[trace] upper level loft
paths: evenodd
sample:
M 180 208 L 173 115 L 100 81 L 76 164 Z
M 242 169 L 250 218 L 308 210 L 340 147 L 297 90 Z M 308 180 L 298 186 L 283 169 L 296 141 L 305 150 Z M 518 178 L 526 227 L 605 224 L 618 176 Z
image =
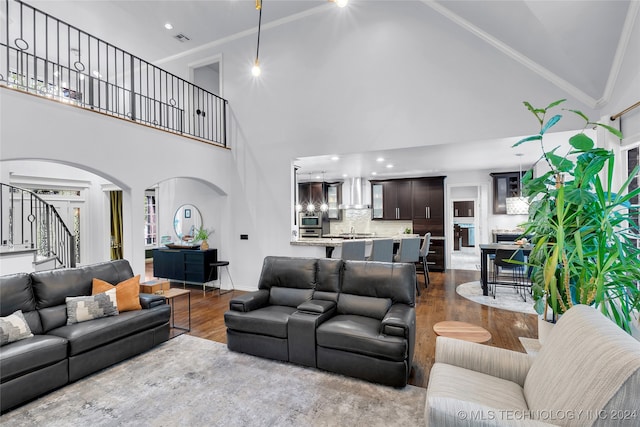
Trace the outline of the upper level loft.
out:
M 0 7 L 0 85 L 120 118 L 217 145 L 227 147 L 227 100 L 190 83 L 131 54 L 18 0 L 3 0 Z

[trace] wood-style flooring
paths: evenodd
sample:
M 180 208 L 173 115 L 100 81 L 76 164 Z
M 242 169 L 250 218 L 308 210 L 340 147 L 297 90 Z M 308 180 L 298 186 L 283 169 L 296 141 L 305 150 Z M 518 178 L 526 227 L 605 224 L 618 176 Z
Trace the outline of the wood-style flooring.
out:
M 479 325 L 487 329 L 493 338 L 485 344 L 489 345 L 524 352 L 518 337 L 537 338 L 537 319 L 535 315 L 525 314 L 487 307 L 468 300 L 458 295 L 455 290 L 457 285 L 471 281 L 479 280 L 479 271 L 448 270 L 443 273 L 434 272 L 430 273 L 430 284 L 428 289 L 424 290 L 424 278 L 421 272 L 417 275 L 422 291 L 417 299 L 416 310 L 417 323 L 416 344 L 412 372 L 409 383 L 421 387 L 427 387 L 429 372 L 434 361 L 436 336 L 433 330 L 433 324 L 445 320 L 457 320 Z M 191 291 L 191 335 L 226 344 L 226 332 L 223 315 L 228 309 L 230 299 L 235 295 L 241 295 L 242 291 L 229 292 L 220 296 L 217 290 L 208 290 L 205 294 L 199 286 L 187 286 Z M 177 298 L 175 323 L 179 325 L 186 324 L 186 301 Z M 152 265 L 147 263 L 147 281 L 153 278 Z

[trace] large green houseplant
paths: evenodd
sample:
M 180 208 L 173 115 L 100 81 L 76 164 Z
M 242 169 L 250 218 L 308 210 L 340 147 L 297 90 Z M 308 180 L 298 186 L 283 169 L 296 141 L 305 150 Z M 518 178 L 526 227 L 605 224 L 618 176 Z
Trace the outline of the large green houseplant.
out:
M 562 115 L 551 112 L 566 100 L 559 100 L 543 108 L 535 108 L 528 102 L 523 103 L 540 124 L 540 133 L 520 140 L 514 145 L 538 143 L 542 153 L 539 161 L 546 163 L 548 171 L 535 179 L 530 169 L 523 178 L 523 195 L 529 199 L 530 205 L 528 221 L 524 224 L 526 233 L 533 235 L 532 248 L 527 264 L 530 268 L 536 311 L 547 320 L 549 308 L 558 316 L 575 304 L 592 305 L 630 334 L 631 324 L 640 306 L 640 291 L 637 286 L 640 276 L 640 252 L 637 247 L 638 225 L 634 220 L 639 208 L 630 204 L 630 200 L 640 193 L 640 189 L 627 191 L 631 180 L 639 171 L 635 168 L 627 181 L 615 192 L 611 187 L 614 170 L 614 153 L 595 146 L 593 140 L 584 133 L 584 129 L 598 126 L 621 138 L 619 131 L 607 125 L 591 122 L 585 114 L 576 110 L 563 110 L 584 119 L 585 128 L 569 139 L 570 148 L 566 154 L 558 153 L 559 147 L 548 150 L 545 146 L 545 134 L 562 119 Z

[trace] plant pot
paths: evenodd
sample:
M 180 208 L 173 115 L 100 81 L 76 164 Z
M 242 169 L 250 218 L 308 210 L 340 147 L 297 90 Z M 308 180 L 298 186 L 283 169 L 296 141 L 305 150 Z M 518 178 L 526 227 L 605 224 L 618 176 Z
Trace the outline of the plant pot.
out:
M 200 249 L 203 250 L 208 250 L 209 248 L 209 246 L 207 240 L 203 240 L 200 245 Z
M 552 312 L 550 310 L 547 315 L 547 319 L 544 319 L 544 315 L 538 315 L 538 341 L 542 346 L 547 339 L 552 330 L 555 325 L 553 318 Z

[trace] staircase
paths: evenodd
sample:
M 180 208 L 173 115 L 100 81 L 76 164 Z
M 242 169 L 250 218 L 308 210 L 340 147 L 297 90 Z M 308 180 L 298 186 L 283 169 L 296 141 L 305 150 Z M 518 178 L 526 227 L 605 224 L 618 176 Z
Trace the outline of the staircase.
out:
M 37 195 L 31 191 L 0 182 L 0 257 L 22 252 L 34 252 L 34 266 L 36 270 L 43 269 L 37 266 L 45 264 L 52 268 L 76 267 L 76 238 L 70 231 L 54 207 L 46 202 Z

